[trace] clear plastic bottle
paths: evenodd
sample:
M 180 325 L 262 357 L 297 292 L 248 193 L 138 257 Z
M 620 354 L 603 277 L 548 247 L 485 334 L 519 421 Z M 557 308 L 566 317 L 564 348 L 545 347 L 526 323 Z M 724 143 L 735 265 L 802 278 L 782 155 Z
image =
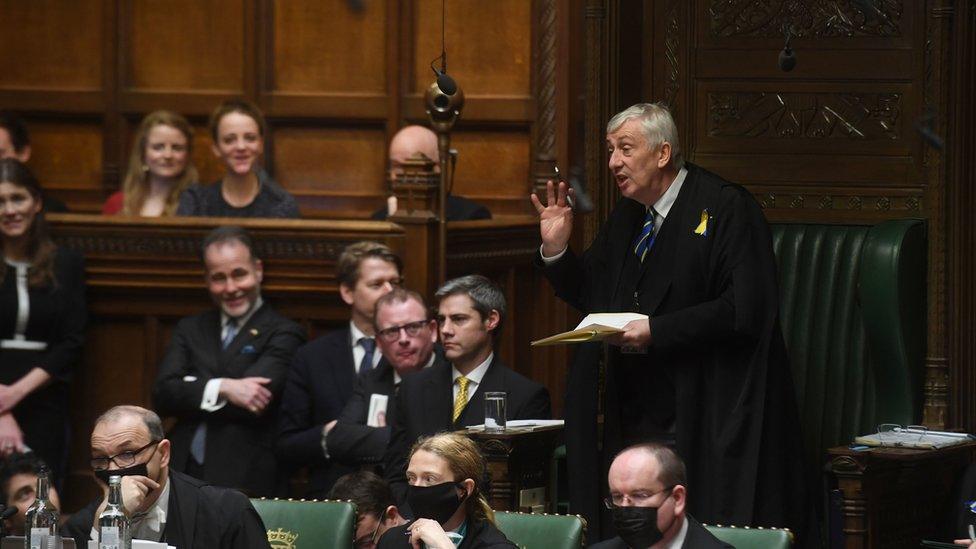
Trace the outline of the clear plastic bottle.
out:
M 25 529 L 25 549 L 57 549 L 61 548 L 58 522 L 59 524 L 59 510 L 49 501 L 49 492 L 50 488 L 49 473 L 46 468 L 42 468 L 38 474 L 36 494 L 36 499 L 26 512 Z
M 109 495 L 106 508 L 99 516 L 98 520 L 99 528 L 99 549 L 131 549 L 130 522 L 124 511 L 121 487 L 121 476 L 114 475 L 109 478 Z

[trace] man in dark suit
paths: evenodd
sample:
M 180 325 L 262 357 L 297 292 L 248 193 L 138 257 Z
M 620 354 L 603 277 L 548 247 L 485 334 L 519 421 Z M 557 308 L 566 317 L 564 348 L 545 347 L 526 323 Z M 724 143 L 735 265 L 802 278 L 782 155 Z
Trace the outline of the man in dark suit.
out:
M 107 479 L 114 474 L 122 476 L 122 491 L 125 513 L 131 518 L 131 538 L 164 542 L 169 545 L 187 549 L 270 549 L 264 524 L 247 497 L 238 491 L 214 486 L 170 469 L 171 445 L 165 437 L 159 416 L 144 408 L 123 405 L 107 410 L 96 422 L 91 437 L 91 463 L 103 491 L 102 495 L 72 517 L 72 522 L 79 521 L 96 528 L 96 519 L 104 509 L 108 498 Z M 82 530 L 76 533 L 76 539 L 88 539 L 88 534 Z
M 405 378 L 396 397 L 396 410 L 390 444 L 385 459 L 385 474 L 390 483 L 398 502 L 403 503 L 406 489 L 405 471 L 410 448 L 419 437 L 484 423 L 484 392 L 501 391 L 506 393 L 508 419 L 547 419 L 551 417 L 549 393 L 545 387 L 509 369 L 494 354 L 494 341 L 503 321 L 506 308 L 504 294 L 492 281 L 481 275 L 470 275 L 448 281 L 436 291 L 437 317 L 441 341 L 447 361 Z
M 687 513 L 686 464 L 669 448 L 660 444 L 644 443 L 627 448 L 614 459 L 608 476 L 610 496 L 604 501 L 611 513 L 619 536 L 590 546 L 597 549 L 732 549 L 732 547 L 716 538 Z
M 434 352 L 437 335 L 437 324 L 431 317 L 422 296 L 418 293 L 397 287 L 376 301 L 375 326 L 378 346 L 383 357 L 376 368 L 364 372 L 357 377 L 353 394 L 344 407 L 337 423 L 327 429 L 326 446 L 331 459 L 347 465 L 377 464 L 381 462 L 390 438 L 390 428 L 396 411 L 392 401 L 403 378 L 444 359 Z
M 365 241 L 349 245 L 340 256 L 336 267 L 341 299 L 350 306 L 351 320 L 346 327 L 329 332 L 298 349 L 289 370 L 278 423 L 276 447 L 279 456 L 294 467 L 309 466 L 307 497 L 323 498 L 336 480 L 353 469 L 329 459 L 327 436 L 352 394 L 357 375 L 377 367 L 382 357 L 376 349 L 374 334 L 375 301 L 399 285 L 401 280 L 402 261 L 385 244 Z
M 253 496 L 271 496 L 277 491 L 277 465 L 273 450 L 275 416 L 289 363 L 295 351 L 305 340 L 302 327 L 273 311 L 261 298 L 262 263 L 254 254 L 250 236 L 240 227 L 228 226 L 215 229 L 204 239 L 203 250 L 207 285 L 216 308 L 181 320 L 174 331 L 153 388 L 153 403 L 160 414 L 179 418 L 170 435 L 173 445 L 173 468 L 216 485 L 240 489 Z
M 435 174 L 440 172 L 439 153 L 437 135 L 427 127 L 416 125 L 409 125 L 399 130 L 392 139 L 389 148 L 389 178 L 394 178 L 403 173 L 404 163 L 419 154 L 433 161 Z M 448 193 L 445 208 L 447 221 L 491 219 L 491 214 L 487 207 L 472 200 Z M 376 220 L 384 220 L 395 213 L 398 208 L 397 198 L 391 195 L 387 200 L 387 205 L 375 211 L 371 217 Z
M 537 260 L 559 296 L 582 312 L 641 312 L 649 317 L 626 324 L 624 333 L 608 338 L 605 395 L 597 395 L 598 368 L 593 362 L 573 364 L 568 381 L 567 442 L 572 477 L 585 479 L 573 489 L 592 487 L 586 498 L 573 497 L 576 510 L 594 519 L 595 510 L 587 513 L 586 504 L 597 500 L 597 483 L 584 480 L 601 469 L 596 426 L 597 400 L 604 396 L 604 459 L 626 445 L 652 440 L 675 446 L 688 463 L 689 480 L 699 493 L 690 503 L 691 512 L 705 521 L 726 524 L 792 527 L 802 542 L 809 515 L 798 414 L 788 359 L 779 323 L 777 279 L 770 231 L 760 208 L 748 191 L 681 159 L 673 118 L 663 105 L 638 104 L 616 115 L 607 126 L 609 165 L 622 197 L 586 253 L 578 258 L 568 247 L 573 217 L 565 183 L 549 184 L 547 207 L 533 194 L 543 242 Z M 579 357 L 591 356 L 589 349 L 580 349 Z

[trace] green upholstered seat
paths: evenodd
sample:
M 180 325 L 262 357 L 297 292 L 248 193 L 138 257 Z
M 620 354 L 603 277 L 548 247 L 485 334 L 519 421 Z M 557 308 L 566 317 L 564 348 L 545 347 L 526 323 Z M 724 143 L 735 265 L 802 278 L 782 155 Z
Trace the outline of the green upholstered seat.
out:
M 710 531 L 714 536 L 738 549 L 789 549 L 793 542 L 793 534 L 788 529 L 770 528 L 749 528 L 705 525 L 706 529 Z
M 573 515 L 536 514 L 507 512 L 495 512 L 497 527 L 504 533 L 507 538 L 521 548 L 526 549 L 577 549 L 584 546 L 586 523 L 581 517 Z
M 772 224 L 772 229 L 779 276 L 782 326 L 790 358 L 810 467 L 821 467 L 827 448 L 850 443 L 855 435 L 873 432 L 879 423 L 914 423 L 920 418 L 922 377 L 925 345 L 925 295 L 926 253 L 924 224 L 918 220 L 891 220 L 872 226 L 854 226 L 799 224 Z
M 339 501 L 307 501 L 272 499 L 251 499 L 251 501 L 264 523 L 272 549 L 314 549 L 326 547 L 340 549 L 351 548 L 355 531 L 356 517 L 356 507 L 351 502 Z

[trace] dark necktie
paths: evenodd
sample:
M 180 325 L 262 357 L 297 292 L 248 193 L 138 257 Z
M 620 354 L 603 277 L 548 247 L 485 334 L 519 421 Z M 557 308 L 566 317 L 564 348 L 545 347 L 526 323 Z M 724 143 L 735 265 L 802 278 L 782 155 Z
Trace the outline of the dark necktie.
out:
M 361 345 L 365 352 L 359 367 L 359 373 L 370 369 L 374 366 L 373 365 L 375 346 L 375 341 L 373 338 L 363 337 L 357 342 Z
M 640 232 L 635 242 L 633 249 L 641 264 L 645 258 L 648 251 L 653 245 L 655 238 L 654 230 L 655 222 L 655 209 L 648 207 Z
M 191 455 L 198 464 L 204 465 L 207 430 L 207 423 L 202 421 L 197 426 L 191 439 L 190 450 Z M 238 331 L 237 319 L 229 318 L 225 327 L 225 332 L 221 342 L 222 348 L 225 349 L 232 343 Z
M 233 341 L 236 336 L 238 332 L 237 320 L 233 318 L 229 318 L 227 322 L 224 336 L 222 340 L 222 348 L 226 349 Z

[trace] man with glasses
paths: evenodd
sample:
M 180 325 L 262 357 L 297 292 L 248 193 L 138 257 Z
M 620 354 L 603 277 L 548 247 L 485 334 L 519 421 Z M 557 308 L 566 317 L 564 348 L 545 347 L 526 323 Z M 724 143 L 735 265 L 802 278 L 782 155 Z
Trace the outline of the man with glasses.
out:
M 336 483 L 328 495 L 329 499 L 350 501 L 355 504 L 357 511 L 357 520 L 353 548 L 358 549 L 372 549 L 376 547 L 377 542 L 388 529 L 405 524 L 407 522 L 399 513 L 388 484 L 374 473 L 367 471 L 359 471 L 342 476 Z
M 263 265 L 255 253 L 250 235 L 242 227 L 224 226 L 213 230 L 204 240 L 202 248 L 206 283 L 214 305 L 210 310 L 181 320 L 174 331 L 153 388 L 153 404 L 160 414 L 179 419 L 169 434 L 172 441 L 172 468 L 214 484 L 239 489 L 253 496 L 272 496 L 278 492 L 278 466 L 273 450 L 275 419 L 289 363 L 294 352 L 305 340 L 304 331 L 298 324 L 277 313 L 261 296 Z M 241 448 L 247 448 L 247 459 L 241 459 Z
M 165 437 L 159 416 L 144 408 L 123 405 L 111 408 L 97 419 L 91 435 L 91 464 L 104 495 L 80 512 L 94 528 L 90 539 L 96 539 L 95 520 L 105 507 L 108 496 L 107 478 L 114 475 L 121 475 L 124 510 L 132 524 L 132 538 L 164 542 L 169 545 L 187 549 L 269 549 L 265 527 L 260 517 L 245 495 L 237 491 L 211 485 L 170 469 L 171 443 Z
M 276 444 L 278 455 L 294 467 L 309 466 L 307 497 L 322 498 L 338 477 L 352 470 L 329 459 L 326 436 L 352 394 L 357 375 L 377 367 L 383 355 L 377 351 L 374 330 L 375 301 L 401 284 L 402 261 L 388 246 L 377 242 L 363 241 L 349 245 L 340 255 L 336 268 L 340 297 L 350 308 L 350 322 L 345 327 L 329 332 L 298 349 L 288 373 L 278 424 Z
M 618 454 L 611 465 L 608 476 L 610 495 L 603 502 L 611 512 L 614 526 L 618 536 L 591 546 L 600 549 L 731 549 L 731 546 L 717 539 L 686 512 L 687 497 L 685 464 L 675 452 L 666 446 L 653 443 L 645 443 L 629 447 Z
M 353 395 L 343 409 L 337 423 L 327 427 L 326 447 L 331 459 L 349 465 L 380 464 L 390 438 L 390 429 L 395 413 L 393 399 L 403 378 L 444 359 L 434 350 L 437 339 L 437 324 L 430 316 L 423 298 L 419 293 L 398 288 L 382 297 L 376 302 L 375 324 L 378 346 L 383 357 L 377 367 L 362 373 L 357 379 Z

